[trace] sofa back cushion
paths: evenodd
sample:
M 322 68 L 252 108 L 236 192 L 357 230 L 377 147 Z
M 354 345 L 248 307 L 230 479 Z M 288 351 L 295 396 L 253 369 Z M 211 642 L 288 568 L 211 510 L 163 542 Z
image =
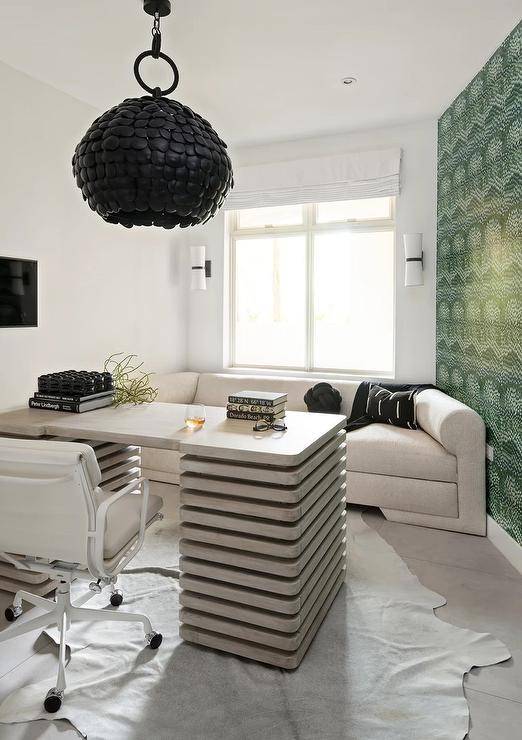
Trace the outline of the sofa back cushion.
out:
M 184 403 L 188 404 L 192 403 L 198 383 L 199 373 L 193 372 L 179 372 L 167 374 L 156 374 L 151 377 L 151 384 L 158 389 L 158 395 L 155 401 L 167 403 Z
M 195 402 L 210 406 L 225 406 L 228 401 L 228 396 L 243 390 L 280 391 L 288 394 L 287 406 L 288 410 L 303 411 L 307 410 L 303 397 L 307 390 L 320 380 L 288 377 L 247 375 L 205 373 L 200 375 L 196 393 Z M 330 383 L 338 389 L 342 397 L 341 412 L 349 417 L 354 396 L 359 383 L 354 381 L 338 381 L 334 380 Z

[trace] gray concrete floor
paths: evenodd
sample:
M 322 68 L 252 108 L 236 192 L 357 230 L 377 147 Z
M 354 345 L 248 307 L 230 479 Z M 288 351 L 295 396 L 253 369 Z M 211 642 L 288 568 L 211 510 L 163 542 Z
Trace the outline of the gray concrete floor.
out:
M 472 669 L 463 682 L 471 714 L 470 740 L 515 740 L 522 735 L 522 577 L 486 538 L 471 536 L 388 522 L 378 509 L 366 509 L 363 517 L 401 556 L 424 585 L 446 597 L 448 604 L 436 610 L 438 617 L 451 623 L 480 632 L 490 632 L 503 641 L 512 653 L 512 659 L 496 666 Z M 0 645 L 0 700 L 17 687 L 53 673 L 56 659 L 47 642 L 35 633 Z M 29 740 L 80 737 L 66 721 L 39 721 L 14 725 L 0 725 L 0 740 Z M 0 590 L 0 630 L 6 623 L 3 616 L 5 606 L 11 603 L 11 596 Z

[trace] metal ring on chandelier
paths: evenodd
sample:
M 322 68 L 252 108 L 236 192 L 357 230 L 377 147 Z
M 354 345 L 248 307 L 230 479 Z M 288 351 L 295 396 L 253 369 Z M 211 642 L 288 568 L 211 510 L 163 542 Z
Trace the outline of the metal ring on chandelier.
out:
M 155 54 L 152 50 L 148 50 L 141 53 L 136 59 L 134 65 L 134 75 L 139 85 L 146 91 L 155 97 L 161 97 L 166 96 L 175 90 L 179 82 L 179 73 L 176 65 L 170 57 L 160 51 L 158 57 L 162 59 L 168 63 L 172 70 L 174 77 L 173 83 L 167 89 L 163 90 L 157 87 L 153 88 L 147 85 L 142 78 L 139 71 L 139 67 L 144 58 L 151 57 L 155 58 Z

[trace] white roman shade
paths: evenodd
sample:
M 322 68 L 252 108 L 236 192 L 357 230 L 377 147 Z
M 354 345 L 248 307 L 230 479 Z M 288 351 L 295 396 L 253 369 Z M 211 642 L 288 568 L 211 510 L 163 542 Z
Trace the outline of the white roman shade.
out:
M 234 171 L 235 186 L 227 198 L 225 207 L 231 210 L 316 202 L 327 202 L 363 198 L 392 196 L 399 194 L 399 188 L 401 149 L 395 148 L 382 150 L 355 152 L 344 154 L 240 167 Z

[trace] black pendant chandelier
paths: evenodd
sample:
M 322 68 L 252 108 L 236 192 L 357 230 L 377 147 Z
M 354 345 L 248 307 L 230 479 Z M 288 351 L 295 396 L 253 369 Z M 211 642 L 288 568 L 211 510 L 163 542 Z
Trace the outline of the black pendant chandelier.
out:
M 152 49 L 139 54 L 134 65 L 134 74 L 139 84 L 150 95 L 125 100 L 96 119 L 76 147 L 72 162 L 76 182 L 89 206 L 106 221 L 130 228 L 135 225 L 169 228 L 194 226 L 212 218 L 221 206 L 233 182 L 232 165 L 224 143 L 206 120 L 186 106 L 167 97 L 178 85 L 179 75 L 176 65 L 161 49 L 160 18 L 170 13 L 170 0 L 143 0 L 144 11 L 154 17 Z M 148 56 L 169 63 L 175 78 L 169 89 L 152 88 L 145 84 L 139 72 L 140 62 Z

